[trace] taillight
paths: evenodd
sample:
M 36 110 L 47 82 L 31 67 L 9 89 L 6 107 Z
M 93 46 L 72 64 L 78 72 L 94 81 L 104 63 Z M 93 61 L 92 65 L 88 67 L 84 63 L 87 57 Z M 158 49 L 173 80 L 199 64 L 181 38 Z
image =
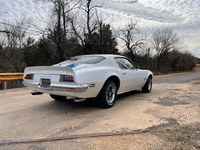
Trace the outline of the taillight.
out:
M 74 77 L 69 75 L 61 75 L 60 78 L 60 82 L 74 82 Z
M 26 74 L 24 79 L 33 80 L 34 78 L 34 74 Z

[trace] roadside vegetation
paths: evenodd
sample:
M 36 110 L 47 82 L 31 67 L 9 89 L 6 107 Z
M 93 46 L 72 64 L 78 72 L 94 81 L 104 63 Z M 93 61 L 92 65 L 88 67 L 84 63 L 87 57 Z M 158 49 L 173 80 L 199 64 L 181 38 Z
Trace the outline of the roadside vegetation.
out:
M 160 74 L 174 72 L 192 71 L 198 62 L 200 64 L 200 59 L 195 58 L 191 53 L 182 51 L 180 47 L 180 37 L 170 28 L 164 28 L 156 29 L 147 35 L 143 35 L 136 22 L 131 21 L 124 27 L 116 31 L 112 28 L 110 24 L 104 23 L 104 18 L 99 17 L 98 10 L 104 5 L 95 5 L 92 0 L 88 0 L 84 2 L 80 0 L 76 2 L 72 0 L 48 0 L 48 2 L 52 3 L 51 13 L 49 13 L 49 21 L 44 29 L 42 29 L 35 24 L 32 24 L 28 18 L 19 19 L 14 22 L 0 22 L 0 32 L 1 36 L 0 41 L 0 73 L 13 72 L 23 72 L 25 67 L 32 66 L 51 65 L 65 60 L 72 56 L 90 54 L 120 54 L 128 57 L 137 65 L 143 68 L 151 70 L 156 74 Z M 21 86 L 17 80 L 12 82 L 8 83 L 8 88 Z M 0 88 L 3 88 L 3 83 L 0 83 Z M 122 47 L 119 51 L 119 44 Z

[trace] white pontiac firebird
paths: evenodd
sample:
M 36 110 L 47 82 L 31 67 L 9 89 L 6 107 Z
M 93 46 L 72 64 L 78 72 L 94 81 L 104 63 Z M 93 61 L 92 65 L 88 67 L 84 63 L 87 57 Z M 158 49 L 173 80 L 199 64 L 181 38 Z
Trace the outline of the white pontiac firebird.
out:
M 117 95 L 123 93 L 134 90 L 142 89 L 143 92 L 147 93 L 151 91 L 152 87 L 152 83 L 153 73 L 148 70 L 141 70 L 136 66 L 126 57 L 119 55 L 113 55 L 110 54 L 106 55 L 84 55 L 72 57 L 68 60 L 52 66 L 48 66 L 30 67 L 25 68 L 24 75 L 23 84 L 31 90 L 36 91 L 31 94 L 39 94 L 48 93 L 53 99 L 58 100 L 63 100 L 68 97 L 76 99 L 96 98 L 98 104 L 104 107 L 108 108 L 113 106 L 115 102 Z

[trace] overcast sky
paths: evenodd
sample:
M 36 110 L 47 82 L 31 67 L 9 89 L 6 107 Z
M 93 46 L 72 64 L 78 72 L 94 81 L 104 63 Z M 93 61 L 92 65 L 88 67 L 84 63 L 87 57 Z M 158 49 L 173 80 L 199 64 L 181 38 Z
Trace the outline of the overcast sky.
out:
M 105 23 L 110 23 L 112 27 L 116 30 L 121 28 L 131 20 L 136 20 L 138 23 L 138 25 L 142 30 L 150 32 L 157 28 L 168 27 L 173 27 L 174 31 L 178 33 L 182 41 L 181 46 L 183 50 L 187 50 L 196 56 L 200 57 L 200 0 L 92 0 L 96 4 L 104 4 L 100 11 Z M 45 26 L 45 22 L 44 24 L 43 21 L 47 21 L 47 17 L 51 4 L 45 3 L 40 0 L 0 0 L 0 21 L 4 21 L 6 20 L 12 22 L 15 18 L 17 19 L 24 16 L 27 18 L 31 18 L 31 20 L 40 26 Z

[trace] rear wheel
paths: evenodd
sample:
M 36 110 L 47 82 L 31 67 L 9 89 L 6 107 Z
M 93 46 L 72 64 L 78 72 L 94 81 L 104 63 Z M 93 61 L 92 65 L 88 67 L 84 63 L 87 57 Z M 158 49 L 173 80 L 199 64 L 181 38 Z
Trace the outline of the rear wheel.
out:
M 66 99 L 68 97 L 55 95 L 50 94 L 50 97 L 54 99 L 54 100 L 61 101 Z
M 109 108 L 113 106 L 115 102 L 117 96 L 117 92 L 116 83 L 114 81 L 110 80 L 108 80 L 104 85 L 97 97 L 97 103 L 101 106 L 105 108 Z
M 143 88 L 142 87 L 142 91 L 145 93 L 147 93 L 151 92 L 152 86 L 152 78 L 153 77 L 149 76 Z

